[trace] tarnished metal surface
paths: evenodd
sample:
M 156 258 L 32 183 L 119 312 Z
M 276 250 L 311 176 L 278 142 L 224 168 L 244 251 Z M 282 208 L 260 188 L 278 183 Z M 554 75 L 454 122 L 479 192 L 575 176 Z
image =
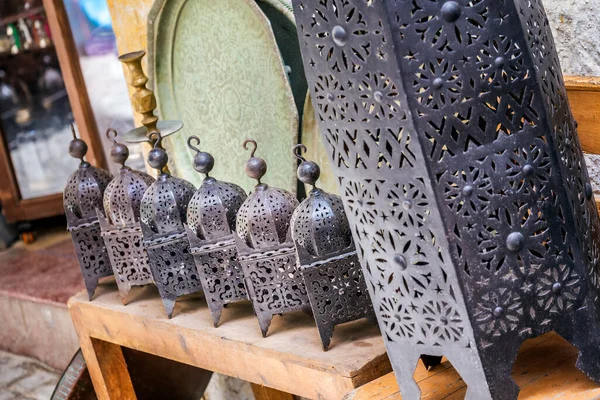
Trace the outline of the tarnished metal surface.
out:
M 251 156 L 246 165 L 246 174 L 259 182 L 241 206 L 237 215 L 235 236 L 238 258 L 243 270 L 248 295 L 253 304 L 263 336 L 266 336 L 271 320 L 274 315 L 295 310 L 311 311 L 303 279 L 296 265 L 294 245 L 290 233 L 290 219 L 298 202 L 294 196 L 285 190 L 270 187 L 260 181 L 268 169 L 264 159 L 254 157 L 257 146 L 255 140 L 247 139 L 243 146 L 246 150 L 248 142 L 253 145 Z
M 244 281 L 243 272 L 238 260 L 233 234 L 236 224 L 236 215 L 246 196 L 245 192 L 237 185 L 231 183 L 219 181 L 209 175 L 214 165 L 214 158 L 208 153 L 200 151 L 197 147 L 199 140 L 196 136 L 190 136 L 187 145 L 196 152 L 193 165 L 196 171 L 205 175 L 203 182 L 191 199 L 188 206 L 186 230 L 205 296 L 215 327 L 218 325 L 223 308 L 230 303 L 248 299 Z
M 143 239 L 139 220 L 142 197 L 145 192 L 155 180 L 148 174 L 133 170 L 125 165 L 129 154 L 128 147 L 116 141 L 117 132 L 110 128 L 107 132 L 107 136 L 114 144 L 111 150 L 112 161 L 121 165 L 119 173 L 108 185 L 104 193 L 103 206 L 104 214 L 99 211 L 98 216 L 102 234 L 120 293 L 124 303 L 126 303 L 128 294 L 132 286 L 139 286 L 152 283 L 152 278 Z
M 391 359 L 404 399 L 418 399 L 420 391 L 412 377 L 419 355 L 446 355 L 468 384 L 468 399 L 517 399 L 518 389 L 509 375 L 520 344 L 526 339 L 554 329 L 580 349 L 578 365 L 589 377 L 600 383 L 598 288 L 599 220 L 548 23 L 541 1 L 490 0 L 456 1 L 414 0 L 293 0 L 306 71 L 320 129 L 337 176 L 359 257 Z
M 81 160 L 79 167 L 70 177 L 64 191 L 63 201 L 67 220 L 67 226 L 72 238 L 88 295 L 91 301 L 99 279 L 113 274 L 107 252 L 102 240 L 100 228 L 97 216 L 97 210 L 102 208 L 102 201 L 104 190 L 111 180 L 111 176 L 108 171 L 91 166 L 84 158 L 87 151 L 87 144 L 82 140 L 77 138 L 72 125 L 73 139 L 69 145 L 69 155 Z
M 161 135 L 155 132 L 156 136 L 155 146 L 148 155 L 148 163 L 154 168 L 160 171 L 157 180 L 145 191 L 141 204 L 141 216 L 140 220 L 145 246 L 147 250 L 151 272 L 158 289 L 169 318 L 171 318 L 177 296 L 194 293 L 202 290 L 201 283 L 190 248 L 184 225 L 187 220 L 187 207 L 195 191 L 194 185 L 186 181 L 172 176 L 164 171 L 168 161 L 167 152 L 161 148 Z
M 295 245 L 298 266 L 303 276 L 312 310 L 323 345 L 324 350 L 328 350 L 335 325 L 363 318 L 375 319 L 374 312 L 353 242 L 351 232 L 340 197 L 325 192 L 315 186 L 320 174 L 320 167 L 314 162 L 305 160 L 300 153 L 301 149 L 307 150 L 304 145 L 298 144 L 294 149 L 297 158 L 301 160 L 297 173 L 300 181 L 313 187 L 308 196 L 295 210 L 291 219 L 291 232 Z

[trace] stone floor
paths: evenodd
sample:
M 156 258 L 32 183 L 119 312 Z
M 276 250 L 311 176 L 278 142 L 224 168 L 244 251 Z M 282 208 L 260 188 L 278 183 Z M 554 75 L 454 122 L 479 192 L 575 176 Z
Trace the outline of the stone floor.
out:
M 39 362 L 33 359 L 0 351 L 0 400 L 49 400 L 54 388 L 60 377 L 58 372 Z

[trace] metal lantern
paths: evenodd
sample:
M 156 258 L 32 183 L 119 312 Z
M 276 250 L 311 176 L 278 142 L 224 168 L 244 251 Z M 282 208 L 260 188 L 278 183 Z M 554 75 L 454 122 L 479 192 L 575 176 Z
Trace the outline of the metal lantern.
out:
M 267 163 L 262 159 L 254 156 L 257 146 L 255 140 L 247 139 L 242 146 L 246 149 L 249 142 L 253 148 L 245 169 L 248 176 L 259 181 L 253 191 L 240 207 L 236 222 L 236 243 L 239 261 L 243 269 L 247 291 L 257 316 L 263 337 L 266 337 L 273 315 L 296 310 L 311 311 L 303 279 L 296 265 L 294 245 L 290 233 L 290 219 L 298 202 L 294 196 L 285 190 L 270 187 L 260 181 L 267 170 Z
M 148 164 L 159 171 L 157 179 L 147 190 L 143 196 L 140 209 L 141 215 L 140 220 L 144 241 L 154 282 L 157 286 L 167 314 L 171 318 L 177 297 L 182 295 L 194 293 L 202 290 L 201 284 L 190 248 L 184 225 L 186 221 L 188 204 L 195 191 L 194 185 L 184 180 L 174 177 L 165 171 L 168 160 L 168 156 L 165 150 L 161 148 L 162 138 L 158 132 L 153 133 L 156 138 L 154 148 L 148 153 Z
M 133 170 L 125 165 L 129 155 L 128 147 L 116 141 L 117 132 L 113 129 L 107 130 L 107 136 L 114 144 L 111 150 L 111 157 L 114 162 L 121 165 L 119 173 L 108 185 L 104 194 L 104 214 L 99 211 L 98 216 L 103 237 L 118 287 L 124 303 L 132 286 L 138 286 L 152 283 L 152 277 L 148 263 L 148 259 L 144 245 L 140 222 L 140 208 L 143 194 L 155 180 L 148 174 Z
M 313 313 L 324 349 L 328 350 L 335 325 L 364 318 L 375 320 L 374 312 L 357 256 L 350 229 L 340 197 L 325 192 L 314 185 L 320 176 L 320 168 L 315 162 L 306 161 L 299 152 L 307 148 L 300 144 L 294 147 L 295 156 L 301 161 L 297 171 L 297 176 L 300 181 L 313 187 L 308 196 L 295 210 L 291 219 L 291 233 L 295 244 L 298 266 L 303 276 Z
M 188 140 L 188 146 L 197 152 L 194 158 L 194 169 L 206 176 L 201 185 L 193 196 L 188 206 L 186 229 L 192 253 L 198 270 L 204 293 L 215 327 L 218 326 L 223 307 L 230 303 L 248 299 L 244 281 L 243 272 L 238 260 L 233 233 L 236 225 L 236 215 L 240 207 L 247 196 L 241 187 L 231 183 L 219 181 L 209 175 L 214 165 L 214 159 L 211 154 L 201 151 L 196 147 L 199 143 L 199 139 L 195 136 L 190 136 Z
M 304 63 L 320 129 L 341 188 L 342 197 L 375 310 L 404 399 L 419 399 L 420 391 L 412 376 L 420 354 L 446 356 L 456 367 L 468 386 L 467 399 L 516 399 L 519 391 L 510 374 L 519 348 L 525 339 L 555 330 L 579 349 L 578 367 L 596 382 L 600 382 L 599 275 L 600 223 L 546 15 L 540 0 L 293 0 Z
M 100 278 L 109 276 L 113 274 L 107 252 L 103 242 L 96 210 L 102 208 L 102 199 L 104 191 L 111 179 L 110 172 L 91 166 L 84 158 L 88 149 L 87 144 L 82 140 L 77 138 L 72 124 L 73 139 L 69 145 L 69 154 L 73 157 L 81 160 L 79 167 L 70 177 L 64 191 L 64 207 L 66 215 L 68 228 L 72 238 L 88 295 L 91 301 Z

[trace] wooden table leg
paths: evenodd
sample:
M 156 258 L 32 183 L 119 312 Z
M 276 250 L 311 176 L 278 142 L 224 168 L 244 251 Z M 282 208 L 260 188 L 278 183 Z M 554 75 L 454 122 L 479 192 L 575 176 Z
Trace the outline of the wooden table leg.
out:
M 80 344 L 86 363 L 96 394 L 100 400 L 135 400 L 136 397 L 121 347 L 118 345 L 88 337 L 84 337 L 80 335 Z
M 251 386 L 256 400 L 294 400 L 294 395 L 287 393 L 271 388 L 257 384 L 252 383 Z

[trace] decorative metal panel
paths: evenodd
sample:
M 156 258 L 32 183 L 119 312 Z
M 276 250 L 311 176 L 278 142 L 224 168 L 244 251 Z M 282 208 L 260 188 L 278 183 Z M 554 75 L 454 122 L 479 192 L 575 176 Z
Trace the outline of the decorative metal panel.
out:
M 267 171 L 267 163 L 262 159 L 254 156 L 257 147 L 255 140 L 247 139 L 243 144 L 244 150 L 249 142 L 253 145 L 251 156 L 246 165 L 246 174 L 259 182 L 240 207 L 237 218 L 235 238 L 239 261 L 243 270 L 248 295 L 253 304 L 254 310 L 258 318 L 262 334 L 266 336 L 273 315 L 296 310 L 302 310 L 310 314 L 310 305 L 302 276 L 296 265 L 294 245 L 290 233 L 290 221 L 293 211 L 298 204 L 294 196 L 285 190 L 269 187 L 266 183 L 261 183 L 261 179 Z
M 238 260 L 233 233 L 236 227 L 236 215 L 246 196 L 242 188 L 234 184 L 217 180 L 209 175 L 214 165 L 214 159 L 211 154 L 201 151 L 196 147 L 199 143 L 199 138 L 191 135 L 188 141 L 188 146 L 196 152 L 193 165 L 196 171 L 205 175 L 205 179 L 193 196 L 188 206 L 186 230 L 205 296 L 215 327 L 218 326 L 223 307 L 230 303 L 248 299 L 247 293 L 244 283 L 243 272 Z
M 70 227 L 69 228 L 80 266 L 84 282 L 89 299 L 92 300 L 100 278 L 112 276 L 113 274 L 106 248 L 102 240 L 100 228 L 98 220 L 92 222 Z
M 308 263 L 311 258 L 304 259 L 299 255 L 298 261 L 304 280 L 312 310 L 324 349 L 328 351 L 335 325 L 366 318 L 375 321 L 375 315 L 360 265 L 355 250 L 330 257 Z
M 190 252 L 189 242 L 185 233 L 178 233 L 149 241 L 145 239 L 144 243 L 147 249 L 150 267 L 154 281 L 157 286 L 168 317 L 171 318 L 177 297 L 202 291 L 202 285 L 194 261 L 193 257 Z
M 194 257 L 207 303 L 213 319 L 213 324 L 217 327 L 224 307 L 228 304 L 248 299 L 242 268 L 240 265 L 233 236 L 227 240 L 203 245 L 192 232 L 188 231 L 188 236 L 191 246 L 191 251 Z
M 419 399 L 420 390 L 412 378 L 416 362 L 422 354 L 448 357 L 468 385 L 467 399 L 517 399 L 518 388 L 509 376 L 520 345 L 526 339 L 554 329 L 581 350 L 577 365 L 591 378 L 600 383 L 598 312 L 598 259 L 600 224 L 548 23 L 540 0 L 439 0 L 293 0 L 305 66 L 321 131 L 335 170 L 365 276 L 404 399 Z
M 296 264 L 295 250 L 291 241 L 282 245 L 274 246 L 270 250 L 254 251 L 249 248 L 236 235 L 236 241 L 238 252 L 238 258 L 243 270 L 249 298 L 252 302 L 263 336 L 266 337 L 272 318 L 275 315 L 297 310 L 301 310 L 309 314 L 312 312 L 303 278 Z
M 153 283 L 151 272 L 148 263 L 148 257 L 144 246 L 142 232 L 138 222 L 132 226 L 124 228 L 114 228 L 106 219 L 103 215 L 99 213 L 99 220 L 101 229 L 101 233 L 104 241 L 105 249 L 108 253 L 110 262 L 123 303 L 127 303 L 128 294 L 132 286 L 141 286 Z
M 294 64 L 285 59 L 290 50 L 277 47 L 279 20 L 294 19 L 291 11 L 279 0 L 154 0 L 148 14 L 148 72 L 158 100 L 158 113 L 164 118 L 182 120 L 185 125 L 181 134 L 168 138 L 167 142 L 175 154 L 171 164 L 179 176 L 199 186 L 200 180 L 186 160 L 190 153 L 186 145 L 187 138 L 199 130 L 206 133 L 202 138 L 204 148 L 221 160 L 215 166 L 215 175 L 225 181 L 238 183 L 246 190 L 252 189 L 252 181 L 240 174 L 245 162 L 244 154 L 239 151 L 237 143 L 249 135 L 261 142 L 262 149 L 269 152 L 272 164 L 279 167 L 270 172 L 270 183 L 294 192 L 297 185 L 293 175 L 295 161 L 287 149 L 298 141 L 299 116 L 302 110 L 301 102 L 294 102 L 296 78 L 304 75 L 300 68 L 294 68 L 301 63 L 298 45 L 294 46 L 298 56 Z M 271 8 L 278 18 L 272 22 L 265 13 L 265 7 Z M 284 25 L 286 36 L 295 35 L 293 24 Z M 306 83 L 303 92 L 296 100 L 302 100 L 306 95 Z M 235 28 L 223 30 L 224 23 Z M 294 70 L 288 74 L 286 66 L 291 66 Z

